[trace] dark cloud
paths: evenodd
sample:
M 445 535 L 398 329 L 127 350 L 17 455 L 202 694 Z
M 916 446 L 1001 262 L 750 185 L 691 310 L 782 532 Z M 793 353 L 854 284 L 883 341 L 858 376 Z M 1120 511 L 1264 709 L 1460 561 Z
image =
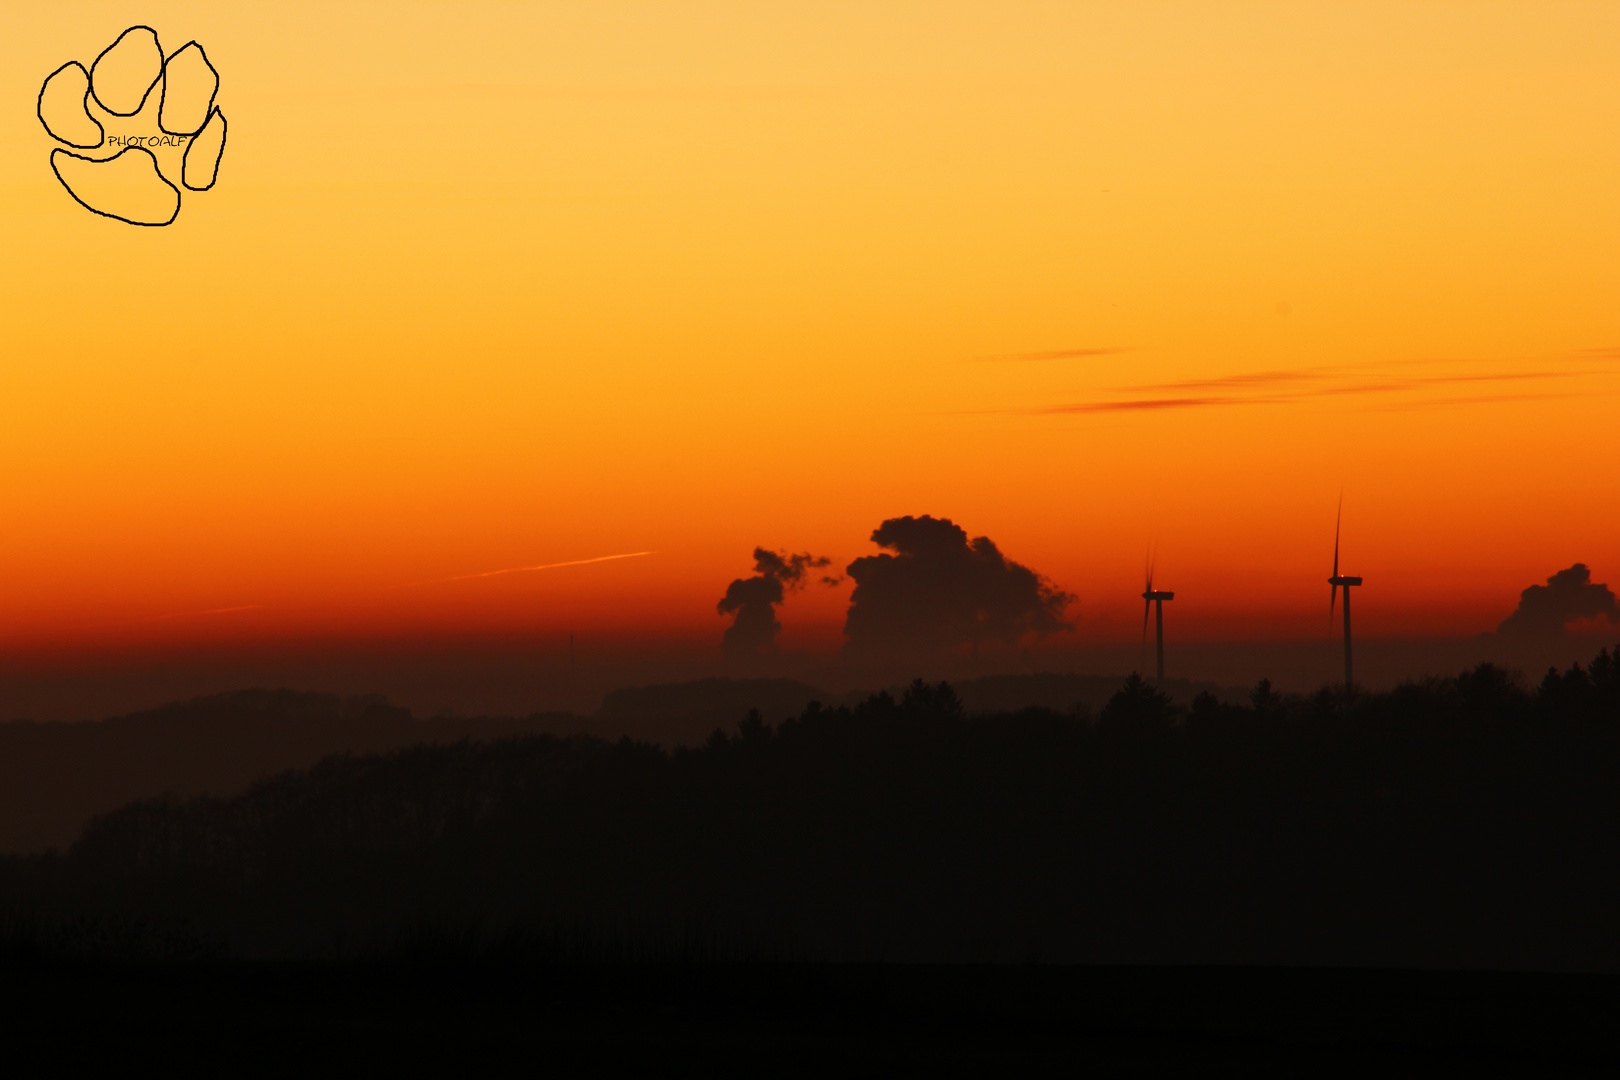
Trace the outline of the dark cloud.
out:
M 951 521 L 928 516 L 887 519 L 870 537 L 874 543 L 893 552 L 858 558 L 846 570 L 856 583 L 845 625 L 846 650 L 866 656 L 935 653 L 952 647 L 987 642 L 1011 643 L 1030 633 L 1039 635 L 1070 627 L 1061 616 L 1071 597 L 1028 568 L 1005 558 L 987 536 L 969 540 L 966 532 Z
M 1522 591 L 1518 608 L 1498 626 L 1498 633 L 1509 636 L 1546 638 L 1562 636 L 1568 624 L 1578 619 L 1605 616 L 1612 622 L 1620 625 L 1620 613 L 1614 593 L 1605 585 L 1592 583 L 1589 569 L 1581 562 L 1548 577 L 1546 585 L 1533 585 Z
M 722 646 L 729 656 L 752 657 L 775 651 L 776 636 L 782 627 L 776 618 L 775 607 L 784 600 L 786 592 L 804 586 L 808 571 L 831 565 L 831 559 L 803 553 L 791 555 L 757 547 L 754 552 L 756 575 L 732 581 L 716 608 L 721 615 L 736 615 L 732 624 L 723 634 Z M 839 578 L 823 577 L 824 582 L 835 585 Z

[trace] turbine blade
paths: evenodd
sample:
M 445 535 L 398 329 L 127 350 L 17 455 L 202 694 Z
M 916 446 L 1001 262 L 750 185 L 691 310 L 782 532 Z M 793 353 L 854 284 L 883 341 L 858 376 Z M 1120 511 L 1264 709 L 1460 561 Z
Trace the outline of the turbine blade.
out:
M 1338 565 L 1339 561 L 1340 533 L 1340 527 L 1342 523 L 1342 492 L 1340 495 L 1338 510 L 1336 516 L 1335 541 L 1333 563 L 1333 577 L 1339 577 Z
M 1144 613 L 1144 620 L 1142 634 L 1142 643 L 1145 644 L 1145 641 L 1152 604 L 1152 600 L 1145 600 Z
M 1330 630 L 1332 625 L 1336 601 L 1338 586 L 1335 584 L 1330 587 L 1330 601 L 1329 624 Z

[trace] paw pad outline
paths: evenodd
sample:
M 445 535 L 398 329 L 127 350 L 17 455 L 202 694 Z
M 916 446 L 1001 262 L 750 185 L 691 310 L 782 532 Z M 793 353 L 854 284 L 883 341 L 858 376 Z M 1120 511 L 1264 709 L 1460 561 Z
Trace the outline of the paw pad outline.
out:
M 140 226 L 164 226 L 172 223 L 180 210 L 181 192 L 170 176 L 191 192 L 207 191 L 215 184 L 226 141 L 227 121 L 216 103 L 220 76 L 195 39 L 165 57 L 155 30 L 139 24 L 126 30 L 94 60 L 89 70 L 74 60 L 53 71 L 42 84 L 36 113 L 47 133 L 60 144 L 49 156 L 57 180 L 78 203 L 96 214 Z M 123 147 L 104 157 L 72 152 Z

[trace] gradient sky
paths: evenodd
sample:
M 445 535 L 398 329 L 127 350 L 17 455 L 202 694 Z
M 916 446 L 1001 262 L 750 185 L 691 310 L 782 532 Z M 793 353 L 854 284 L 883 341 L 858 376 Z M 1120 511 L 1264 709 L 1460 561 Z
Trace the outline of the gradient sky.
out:
M 1336 500 L 1345 492 L 1345 571 L 1365 575 L 1357 622 L 1369 635 L 1469 634 L 1495 627 L 1525 586 L 1579 559 L 1620 584 L 1620 6 L 1597 3 L 914 4 L 910 3 L 7 4 L 0 8 L 0 507 L 0 648 L 578 627 L 720 636 L 714 604 L 758 544 L 854 559 L 884 517 L 944 514 L 1076 594 L 1079 639 L 1135 639 L 1144 552 L 1153 545 L 1183 633 L 1208 638 L 1322 635 Z M 85 213 L 56 184 L 33 105 L 43 77 L 71 58 L 87 63 L 134 23 L 154 25 L 169 52 L 195 37 L 220 71 L 230 139 L 215 190 L 188 197 L 173 227 L 142 230 Z M 848 586 L 792 595 L 783 613 L 787 646 L 835 644 Z M 634 558 L 483 577 L 467 575 L 639 552 Z

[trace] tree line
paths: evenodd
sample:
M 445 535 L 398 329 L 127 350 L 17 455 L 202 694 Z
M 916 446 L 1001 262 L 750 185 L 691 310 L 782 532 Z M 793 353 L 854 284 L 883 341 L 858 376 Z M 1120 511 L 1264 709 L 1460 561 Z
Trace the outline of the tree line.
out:
M 1531 688 L 1493 664 L 1376 693 L 1279 694 L 1262 681 L 1244 706 L 1201 695 L 1184 709 L 1136 675 L 1094 715 L 1083 707 L 969 715 L 949 684 L 916 682 L 898 696 L 880 692 L 851 707 L 816 705 L 774 724 L 756 711 L 699 747 L 669 750 L 647 743 L 540 735 L 341 756 L 261 782 L 236 798 L 143 799 L 96 819 L 65 854 L 0 859 L 0 907 L 16 938 L 46 949 L 116 949 L 311 958 L 386 953 L 435 941 L 470 950 L 561 949 L 592 955 L 937 961 L 1321 964 L 1620 969 L 1620 868 L 1620 652 L 1602 651 L 1591 664 L 1552 672 Z

